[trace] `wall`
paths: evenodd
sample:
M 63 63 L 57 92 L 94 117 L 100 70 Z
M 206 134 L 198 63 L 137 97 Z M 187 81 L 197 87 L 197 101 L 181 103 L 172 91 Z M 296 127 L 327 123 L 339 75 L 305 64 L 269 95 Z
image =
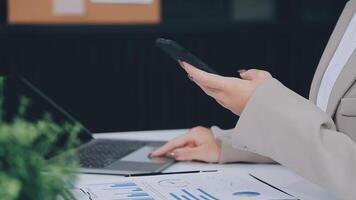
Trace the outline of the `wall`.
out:
M 206 13 L 195 14 L 191 4 L 184 12 L 184 3 L 179 7 L 176 1 L 164 1 L 163 10 L 164 23 L 157 26 L 31 26 L 0 26 L 0 71 L 25 74 L 60 104 L 80 120 L 94 132 L 182 128 L 186 128 L 197 125 L 219 125 L 225 128 L 233 127 L 237 119 L 234 115 L 219 106 L 189 81 L 178 65 L 152 44 L 157 37 L 164 37 L 176 40 L 224 75 L 234 76 L 239 68 L 259 68 L 269 71 L 286 85 L 302 95 L 307 96 L 311 80 L 319 59 L 343 6 L 343 2 L 329 2 L 329 7 L 319 7 L 308 1 L 278 1 L 277 19 L 272 21 L 232 21 L 227 18 L 225 10 L 229 8 L 228 4 L 221 4 L 220 8 L 213 12 L 209 9 L 215 7 L 213 1 L 206 1 Z M 326 9 L 331 15 L 310 16 L 302 12 L 309 9 L 311 13 Z M 177 16 L 188 11 L 187 18 Z M 206 20 L 208 15 L 212 16 L 211 20 Z

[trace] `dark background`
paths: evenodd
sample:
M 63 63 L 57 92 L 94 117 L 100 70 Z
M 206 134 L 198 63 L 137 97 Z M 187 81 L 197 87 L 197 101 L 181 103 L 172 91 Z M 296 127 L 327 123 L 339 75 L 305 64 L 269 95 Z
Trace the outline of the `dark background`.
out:
M 31 80 L 90 129 L 95 132 L 185 128 L 197 125 L 218 125 L 224 128 L 230 128 L 235 125 L 237 117 L 221 107 L 213 100 L 209 98 L 187 79 L 185 75 L 175 62 L 153 46 L 154 40 L 158 37 L 164 37 L 176 40 L 222 74 L 232 76 L 241 68 L 257 68 L 267 70 L 287 86 L 307 98 L 312 78 L 323 50 L 339 16 L 347 0 L 190 0 L 163 0 L 162 12 L 163 20 L 160 25 L 133 25 L 127 26 L 107 25 L 103 26 L 95 25 L 60 26 L 48 25 L 6 25 L 6 1 L 0 0 L 0 69 L 2 73 L 23 74 Z

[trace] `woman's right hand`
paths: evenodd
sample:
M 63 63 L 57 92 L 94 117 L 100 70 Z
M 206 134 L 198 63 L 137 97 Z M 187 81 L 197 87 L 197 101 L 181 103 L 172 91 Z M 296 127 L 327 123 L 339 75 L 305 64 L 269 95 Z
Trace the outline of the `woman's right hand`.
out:
M 164 145 L 151 153 L 151 157 L 155 157 L 164 156 L 170 157 L 176 160 L 195 160 L 209 162 L 213 163 L 218 162 L 221 148 L 217 142 L 211 130 L 207 128 L 201 127 L 196 127 L 191 129 L 185 134 L 174 139 L 168 142 Z

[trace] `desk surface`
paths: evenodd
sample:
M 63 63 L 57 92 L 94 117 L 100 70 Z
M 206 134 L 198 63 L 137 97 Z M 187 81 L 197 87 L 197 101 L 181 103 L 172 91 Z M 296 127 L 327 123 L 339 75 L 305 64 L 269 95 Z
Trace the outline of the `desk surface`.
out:
M 310 182 L 286 168 L 280 165 L 250 164 L 211 164 L 196 162 L 179 162 L 166 169 L 165 172 L 173 171 L 196 170 L 216 170 L 228 172 L 235 171 L 244 171 L 253 174 L 263 180 L 303 200 L 315 200 L 319 199 L 326 200 L 340 200 L 334 196 L 334 195 L 322 188 Z M 186 132 L 186 130 L 173 130 L 151 131 L 128 132 L 114 133 L 95 134 L 95 138 L 129 139 L 130 140 L 149 140 L 166 141 Z M 80 174 L 78 178 L 77 185 L 82 185 L 87 183 L 112 181 L 117 180 L 121 176 L 102 175 Z

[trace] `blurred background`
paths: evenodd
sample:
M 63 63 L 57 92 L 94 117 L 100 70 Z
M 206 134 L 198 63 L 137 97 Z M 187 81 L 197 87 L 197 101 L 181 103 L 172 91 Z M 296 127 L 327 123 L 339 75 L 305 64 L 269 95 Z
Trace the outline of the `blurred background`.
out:
M 177 64 L 154 46 L 155 39 L 159 37 L 169 38 L 177 41 L 223 75 L 235 76 L 238 69 L 256 68 L 270 71 L 281 82 L 301 95 L 307 97 L 314 72 L 330 35 L 347 0 L 177 0 L 147 1 L 145 5 L 140 5 L 114 0 L 75 0 L 77 4 L 68 4 L 68 0 L 44 0 L 54 4 L 49 8 L 39 6 L 42 1 L 1 0 L 0 5 L 0 70 L 2 74 L 22 74 L 33 82 L 92 131 L 97 132 L 187 128 L 198 125 L 210 126 L 217 125 L 223 128 L 233 128 L 238 118 L 217 104 L 214 100 L 208 97 L 196 86 L 192 84 Z M 153 3 L 154 7 L 143 19 L 129 20 L 139 14 L 146 15 L 137 7 L 148 8 Z M 95 21 L 99 15 L 107 17 Z M 129 17 L 121 20 L 121 14 Z M 38 17 L 31 18 L 31 12 Z M 102 13 L 95 14 L 100 8 Z M 84 2 L 85 7 L 79 7 Z M 66 8 L 69 5 L 77 7 Z

